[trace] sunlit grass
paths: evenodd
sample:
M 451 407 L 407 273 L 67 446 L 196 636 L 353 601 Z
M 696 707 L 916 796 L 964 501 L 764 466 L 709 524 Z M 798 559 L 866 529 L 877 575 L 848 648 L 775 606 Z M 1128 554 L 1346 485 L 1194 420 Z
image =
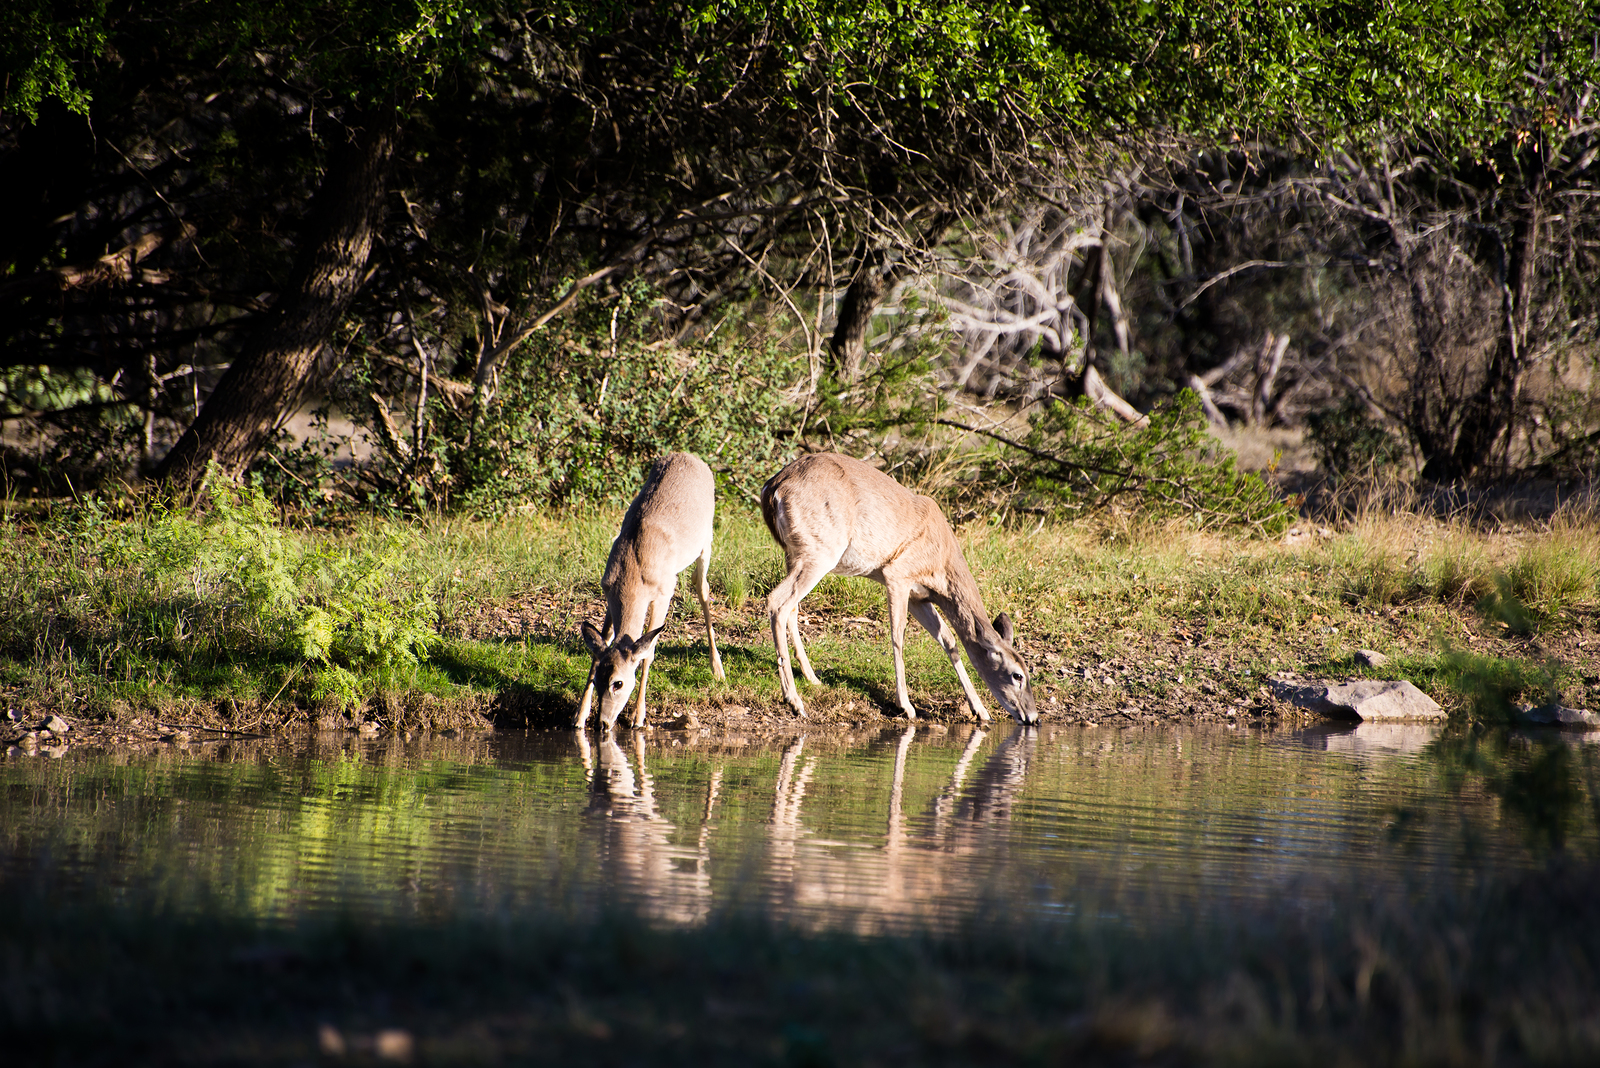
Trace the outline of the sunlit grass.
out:
M 1334 531 L 1288 545 L 1119 519 L 1017 528 L 979 520 L 958 533 L 990 614 L 1010 613 L 1026 657 L 1074 660 L 1074 671 L 1166 643 L 1164 678 L 1194 677 L 1201 648 L 1226 656 L 1233 671 L 1215 680 L 1241 691 L 1240 670 L 1327 671 L 1363 647 L 1387 653 L 1419 684 L 1440 655 L 1485 635 L 1492 637 L 1593 631 L 1600 616 L 1600 520 L 1594 511 L 1570 510 L 1549 523 L 1504 530 L 1368 508 Z M 314 670 L 252 630 L 251 620 L 177 574 L 162 573 L 158 586 L 103 551 L 104 530 L 65 513 L 26 532 L 13 528 L 0 546 L 0 681 L 32 703 L 100 709 L 181 701 L 314 708 Z M 351 666 L 361 694 L 514 695 L 521 705 L 549 710 L 575 700 L 589 661 L 577 637 L 578 623 L 599 613 L 599 581 L 622 509 L 572 508 L 483 520 L 434 518 L 401 526 L 366 521 L 344 531 L 284 530 L 283 538 L 309 552 L 335 555 L 373 551 L 400 538 L 391 594 L 427 593 L 444 641 L 420 662 Z M 752 505 L 722 502 L 710 576 L 729 679 L 712 680 L 686 572 L 650 686 L 659 704 L 776 705 L 778 698 L 764 598 L 785 573 L 784 559 Z M 815 664 L 825 681 L 824 703 L 893 706 L 884 589 L 866 579 L 826 578 L 801 605 Z M 939 649 L 914 625 L 907 628 L 908 675 L 915 701 L 960 709 L 960 692 Z M 537 603 L 537 627 L 483 625 L 497 611 Z M 1060 680 L 1062 698 L 1073 695 L 1071 678 Z M 137 511 L 116 522 L 151 522 Z

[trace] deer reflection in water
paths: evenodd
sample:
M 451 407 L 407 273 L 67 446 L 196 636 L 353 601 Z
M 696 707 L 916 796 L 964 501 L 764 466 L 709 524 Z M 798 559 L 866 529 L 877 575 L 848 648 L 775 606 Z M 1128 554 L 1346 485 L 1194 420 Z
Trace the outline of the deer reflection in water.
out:
M 600 817 L 601 857 L 606 883 L 625 897 L 641 905 L 648 916 L 677 923 L 695 923 L 705 919 L 711 904 L 710 847 L 711 816 L 720 791 L 723 770 L 717 768 L 712 777 L 698 839 L 693 847 L 673 843 L 677 828 L 661 814 L 645 759 L 645 737 L 636 731 L 633 736 L 637 773 L 612 733 L 601 734 L 598 744 L 598 763 L 585 730 L 574 732 L 590 783 L 591 797 L 588 813 Z
M 787 887 L 779 889 L 802 910 L 834 922 L 847 917 L 858 930 L 871 931 L 909 920 L 936 918 L 948 909 L 965 907 L 987 891 L 988 864 L 963 862 L 992 848 L 992 828 L 1010 820 L 1016 799 L 1024 785 L 1035 748 L 1037 730 L 1019 725 L 998 745 L 969 785 L 969 772 L 986 738 L 985 731 L 973 729 L 947 783 L 929 805 L 928 820 L 908 818 L 905 801 L 908 760 L 917 729 L 910 726 L 896 739 L 885 832 L 880 846 L 812 839 L 799 852 L 804 863 L 795 864 Z M 786 845 L 785 854 L 796 854 L 794 845 Z
M 760 876 L 758 894 L 768 913 L 874 930 L 908 920 L 934 918 L 947 909 L 966 906 L 989 890 L 986 863 L 964 863 L 992 849 L 995 828 L 1010 821 L 1036 751 L 1037 729 L 1017 725 L 972 774 L 987 735 L 972 729 L 950 776 L 921 819 L 906 814 L 907 767 L 918 728 L 910 726 L 895 738 L 886 827 L 881 839 L 840 841 L 813 834 L 802 821 L 802 809 L 818 773 L 819 756 L 807 752 L 808 736 L 797 736 L 782 752 L 758 865 L 748 856 L 725 857 L 731 867 Z M 713 900 L 711 838 L 715 806 L 723 790 L 723 768 L 713 770 L 700 827 L 693 845 L 661 812 L 646 762 L 644 735 L 632 736 L 633 761 L 611 734 L 594 743 L 582 731 L 575 734 L 591 783 L 590 813 L 600 816 L 601 859 L 607 884 L 641 905 L 651 917 L 678 923 L 696 923 L 708 917 Z M 756 888 L 744 885 L 736 890 L 742 897 Z

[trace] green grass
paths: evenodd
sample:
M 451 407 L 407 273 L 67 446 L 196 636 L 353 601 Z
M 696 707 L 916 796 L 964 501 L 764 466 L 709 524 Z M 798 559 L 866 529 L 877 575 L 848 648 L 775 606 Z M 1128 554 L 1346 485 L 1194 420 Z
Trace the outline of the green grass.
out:
M 7 512 L 0 552 L 0 684 L 26 703 L 115 715 L 148 706 L 232 707 L 252 722 L 313 719 L 385 698 L 393 706 L 416 694 L 512 710 L 508 722 L 558 721 L 576 699 L 589 663 L 576 634 L 581 619 L 600 615 L 599 579 L 622 509 L 588 508 L 532 512 L 494 521 L 437 519 L 400 527 L 367 521 L 339 531 L 253 527 L 238 516 L 196 525 L 147 506 L 61 508 L 40 517 Z M 1064 706 L 1092 699 L 1081 673 L 1119 659 L 1147 665 L 1146 701 L 1200 701 L 1191 682 L 1201 677 L 1224 698 L 1248 697 L 1265 672 L 1350 672 L 1350 655 L 1361 647 L 1391 654 L 1401 675 L 1436 690 L 1456 649 L 1510 659 L 1522 676 L 1583 693 L 1585 650 L 1600 628 L 1600 520 L 1581 514 L 1507 533 L 1401 515 L 1363 516 L 1333 535 L 1294 545 L 1189 532 L 1179 527 L 1078 523 L 1019 530 L 980 521 L 961 530 L 962 543 L 991 613 L 1010 612 L 1039 679 Z M 728 680 L 711 679 L 696 609 L 684 579 L 650 684 L 656 706 L 779 705 L 763 599 L 784 572 L 783 558 L 753 507 L 727 501 L 720 508 L 711 576 Z M 826 685 L 819 708 L 893 708 L 883 588 L 865 580 L 829 577 L 803 603 L 813 662 Z M 908 628 L 908 676 L 917 705 L 958 713 L 964 703 L 941 653 L 915 626 Z M 305 620 L 318 611 L 348 620 L 324 660 L 305 655 Z

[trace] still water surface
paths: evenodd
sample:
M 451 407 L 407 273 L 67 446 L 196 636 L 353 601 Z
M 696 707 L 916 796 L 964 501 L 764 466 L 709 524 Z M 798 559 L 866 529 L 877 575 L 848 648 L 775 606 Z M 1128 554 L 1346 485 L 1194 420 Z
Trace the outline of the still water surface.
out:
M 751 909 L 806 926 L 861 930 L 957 924 L 995 909 L 1039 914 L 1171 914 L 1205 904 L 1303 902 L 1306 908 L 1338 908 L 1339 895 L 1532 863 L 1538 848 L 1489 775 L 1463 773 L 1429 728 L 1367 725 L 1354 729 L 1264 733 L 1204 728 L 899 729 L 852 736 L 743 741 L 730 738 L 540 733 L 357 741 L 344 736 L 6 760 L 0 766 L 0 881 L 37 884 L 53 895 L 137 895 L 177 909 L 210 908 L 275 920 L 334 909 L 367 916 L 427 918 L 536 909 L 590 912 L 619 902 L 666 923 L 695 923 L 722 909 Z M 1593 821 L 1579 812 L 1562 835 L 1593 840 Z

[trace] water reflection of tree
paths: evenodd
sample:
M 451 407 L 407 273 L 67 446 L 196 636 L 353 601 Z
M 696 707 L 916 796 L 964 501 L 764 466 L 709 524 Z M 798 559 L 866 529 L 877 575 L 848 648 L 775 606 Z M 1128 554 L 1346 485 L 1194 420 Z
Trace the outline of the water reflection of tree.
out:
M 1519 824 L 1529 848 L 1539 854 L 1561 852 L 1587 822 L 1600 827 L 1600 754 L 1581 738 L 1552 731 L 1531 735 L 1503 730 L 1453 733 L 1441 738 L 1432 750 L 1448 786 L 1457 794 L 1474 785 L 1483 788 L 1499 800 L 1501 811 Z

